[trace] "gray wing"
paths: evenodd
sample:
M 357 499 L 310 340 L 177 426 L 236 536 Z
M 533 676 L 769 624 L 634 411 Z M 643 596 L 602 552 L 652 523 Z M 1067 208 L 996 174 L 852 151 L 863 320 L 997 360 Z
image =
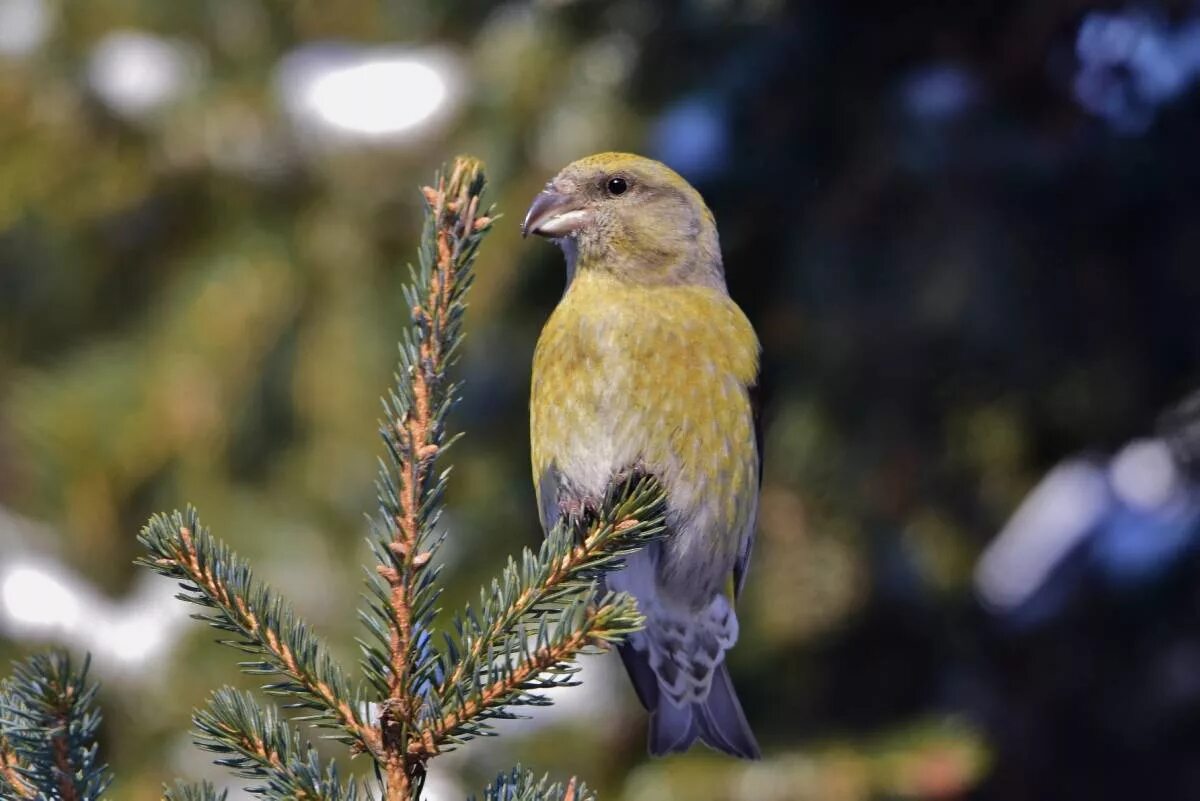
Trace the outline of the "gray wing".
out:
M 734 566 L 734 582 L 735 600 L 739 598 L 745 581 L 756 535 L 758 498 L 756 497 L 753 512 L 747 525 Z M 758 485 L 756 495 L 761 487 L 763 467 L 763 430 L 761 410 L 761 392 L 759 383 L 755 383 L 747 388 L 753 417 L 758 464 Z
M 549 467 L 540 475 L 538 483 L 539 517 L 544 531 L 548 533 L 557 523 L 561 512 L 561 507 L 559 499 L 561 484 L 560 472 L 552 462 Z

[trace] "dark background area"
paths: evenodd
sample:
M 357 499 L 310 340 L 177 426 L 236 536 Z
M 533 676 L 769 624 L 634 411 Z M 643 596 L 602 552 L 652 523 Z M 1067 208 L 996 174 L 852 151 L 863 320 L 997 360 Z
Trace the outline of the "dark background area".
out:
M 376 417 L 405 315 L 399 289 L 420 228 L 419 185 L 457 151 L 484 158 L 503 219 L 482 250 L 459 374 L 466 381 L 450 500 L 451 606 L 539 536 L 529 477 L 526 402 L 533 341 L 563 288 L 561 254 L 544 243 L 519 240 L 518 222 L 540 185 L 570 160 L 604 149 L 643 152 L 674 166 L 705 195 L 719 223 L 729 287 L 763 340 L 766 461 L 758 543 L 730 665 L 767 759 L 752 767 L 705 753 L 647 761 L 641 712 L 612 662 L 586 680 L 600 699 L 461 752 L 434 786 L 434 798 L 461 797 L 517 755 L 540 768 L 583 776 L 609 799 L 1190 799 L 1200 797 L 1200 658 L 1196 490 L 1181 464 L 1154 461 L 1158 416 L 1200 385 L 1200 147 L 1200 7 L 1190 3 L 799 3 L 719 0 L 520 3 L 218 0 L 180 2 L 0 0 L 0 658 L 62 640 L 94 651 L 105 686 L 107 757 L 118 770 L 117 798 L 153 798 L 164 778 L 206 770 L 187 737 L 188 713 L 211 688 L 238 678 L 201 627 L 177 623 L 161 593 L 133 568 L 136 531 L 152 512 L 195 503 L 215 532 L 250 557 L 352 663 L 365 512 L 372 509 Z M 998 534 L 1035 530 L 1024 542 L 1077 534 L 1018 603 L 990 603 L 979 559 Z M 1042 527 L 1006 523 L 1047 471 L 1080 453 L 1106 492 L 1090 507 L 1049 489 L 1036 508 L 1057 510 Z M 429 74 L 347 69 L 391 60 L 425 64 Z M 352 78 L 321 95 L 312 78 L 339 72 Z M 419 108 L 407 122 L 385 112 Z

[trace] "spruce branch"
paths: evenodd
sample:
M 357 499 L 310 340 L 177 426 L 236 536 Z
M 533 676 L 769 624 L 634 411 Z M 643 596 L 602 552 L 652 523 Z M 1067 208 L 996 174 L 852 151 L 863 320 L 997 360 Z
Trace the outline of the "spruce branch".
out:
M 532 691 L 570 684 L 562 679 L 575 671 L 568 663 L 589 647 L 619 641 L 642 626 L 642 618 L 633 600 L 625 595 L 609 595 L 593 603 L 598 579 L 606 572 L 620 567 L 623 556 L 646 545 L 662 533 L 664 509 L 662 491 L 653 479 L 631 479 L 613 484 L 592 523 L 560 522 L 544 540 L 536 555 L 526 548 L 519 565 L 511 557 L 499 580 L 493 580 L 489 593 L 482 594 L 478 614 L 469 608 L 454 619 L 457 638 L 447 636 L 446 651 L 455 664 L 442 667 L 445 678 L 427 705 L 433 719 L 424 725 L 421 739 L 410 745 L 410 752 L 426 757 L 439 753 L 443 745 L 487 733 L 486 719 L 509 716 L 504 707 L 549 703 Z M 527 632 L 536 632 L 534 651 L 526 649 Z
M 588 524 L 578 521 L 560 521 L 545 538 L 536 555 L 527 548 L 523 551 L 520 565 L 510 557 L 499 581 L 492 581 L 490 593 L 481 596 L 479 613 L 474 615 L 469 608 L 455 619 L 455 629 L 462 633 L 453 650 L 462 652 L 461 657 L 438 688 L 438 695 L 442 696 L 478 671 L 481 660 L 489 650 L 497 646 L 515 626 L 555 610 L 555 605 L 564 598 L 587 588 L 603 573 L 621 566 L 621 558 L 646 545 L 662 532 L 665 512 L 661 490 L 653 479 L 631 480 L 621 483 L 614 483 L 595 519 Z M 475 625 L 480 619 L 486 622 L 481 628 Z
M 573 777 L 564 785 L 557 783 L 550 783 L 548 776 L 536 777 L 533 773 L 517 765 L 510 773 L 502 773 L 484 790 L 483 801 L 596 801 L 596 797 L 586 786 Z M 469 801 L 477 801 L 474 795 Z
M 96 736 L 101 717 L 94 707 L 96 686 L 87 682 L 88 660 L 76 669 L 69 655 L 61 650 L 37 655 L 15 665 L 12 676 L 0 694 L 0 786 L 14 797 L 60 801 L 93 801 L 101 796 L 110 782 L 107 766 L 98 761 Z
M 458 398 L 458 388 L 446 375 L 461 343 L 465 296 L 473 280 L 472 267 L 479 245 L 494 220 L 493 211 L 479 208 L 485 181 L 481 163 L 461 156 L 447 175 L 439 175 L 434 186 L 422 188 L 427 210 L 417 263 L 404 295 L 412 321 L 401 342 L 399 364 L 392 391 L 384 404 L 386 418 L 380 429 L 388 459 L 381 467 L 378 485 L 380 520 L 373 527 L 371 542 L 378 564 L 369 585 L 370 597 L 363 618 L 374 639 L 363 642 L 364 671 L 384 700 L 379 725 L 388 756 L 383 765 L 389 801 L 410 798 L 410 788 L 420 786 L 425 766 L 408 758 L 407 744 L 418 737 L 417 720 L 424 692 L 430 686 L 440 661 L 429 640 L 440 590 L 437 567 L 429 567 L 440 541 L 434 530 L 441 512 L 448 471 L 437 471 L 437 462 L 451 443 L 446 431 L 446 417 Z
M 357 785 L 352 782 L 344 786 L 340 781 L 334 763 L 323 767 L 316 750 L 302 740 L 299 734 L 271 707 L 261 708 L 251 695 L 227 687 L 219 690 L 211 696 L 205 708 L 196 712 L 193 717 L 198 744 L 202 749 L 218 754 L 217 764 L 230 768 L 236 775 L 263 781 L 258 785 L 248 788 L 248 792 L 283 801 L 353 801 L 358 798 Z
M 580 654 L 599 651 L 608 643 L 621 641 L 625 636 L 641 627 L 643 620 L 632 597 L 625 594 L 609 595 L 596 604 L 590 603 L 590 589 L 560 612 L 557 623 L 553 625 L 544 617 L 531 638 L 525 626 L 519 626 L 493 654 L 481 676 L 467 687 L 458 690 L 444 715 L 423 729 L 423 738 L 410 744 L 409 750 L 414 757 L 427 758 L 440 752 L 445 743 L 457 743 L 489 733 L 489 719 L 515 717 L 506 708 L 513 706 L 546 706 L 552 702 L 540 691 L 577 684 L 572 677 L 579 669 L 575 661 Z
M 36 792 L 23 775 L 27 770 L 3 731 L 8 727 L 4 722 L 0 722 L 0 799 L 36 799 Z M 0 720 L 9 715 L 4 711 L 17 702 L 9 696 L 6 685 L 0 687 Z
M 219 641 L 256 658 L 239 664 L 244 672 L 281 678 L 263 687 L 267 693 L 291 699 L 287 707 L 309 710 L 313 713 L 302 718 L 321 728 L 335 729 L 340 733 L 334 737 L 360 750 L 378 754 L 380 747 L 378 732 L 360 718 L 362 704 L 326 646 L 275 591 L 255 578 L 249 564 L 202 527 L 194 508 L 184 513 L 154 516 L 138 537 L 150 554 L 137 562 L 182 583 L 183 592 L 176 597 L 215 612 L 193 616 L 218 629 L 235 635 L 239 638 Z
M 218 791 L 210 782 L 194 783 L 186 783 L 178 780 L 172 787 L 164 788 L 162 801 L 226 801 L 227 791 Z

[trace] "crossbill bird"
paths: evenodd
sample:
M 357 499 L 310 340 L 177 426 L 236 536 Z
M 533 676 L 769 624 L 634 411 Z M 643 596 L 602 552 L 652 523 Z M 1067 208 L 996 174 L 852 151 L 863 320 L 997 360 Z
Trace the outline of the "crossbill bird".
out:
M 758 371 L 759 344 L 751 324 L 727 293 L 715 220 L 697 190 L 660 162 L 630 154 L 605 153 L 578 160 L 562 170 L 534 200 L 521 229 L 552 240 L 565 252 L 568 287 L 540 335 L 534 358 L 530 406 L 533 475 L 542 525 L 548 530 L 562 516 L 597 507 L 611 482 L 639 471 L 656 477 L 667 491 L 667 535 L 628 558 L 623 568 L 607 577 L 608 589 L 633 594 L 647 623 L 619 649 L 638 697 L 650 713 L 649 751 L 656 755 L 687 750 L 698 738 L 715 749 L 746 759 L 761 755 L 729 676 L 724 656 L 739 637 L 734 602 L 744 582 L 753 543 L 760 477 L 760 456 L 751 393 Z

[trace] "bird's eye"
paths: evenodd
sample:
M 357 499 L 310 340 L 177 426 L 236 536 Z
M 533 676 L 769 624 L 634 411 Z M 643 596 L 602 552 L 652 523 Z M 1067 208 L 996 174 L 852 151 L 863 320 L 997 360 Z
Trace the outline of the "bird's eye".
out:
M 615 177 L 609 179 L 606 186 L 607 190 L 611 195 L 618 196 L 626 192 L 628 188 L 627 181 L 623 178 Z

